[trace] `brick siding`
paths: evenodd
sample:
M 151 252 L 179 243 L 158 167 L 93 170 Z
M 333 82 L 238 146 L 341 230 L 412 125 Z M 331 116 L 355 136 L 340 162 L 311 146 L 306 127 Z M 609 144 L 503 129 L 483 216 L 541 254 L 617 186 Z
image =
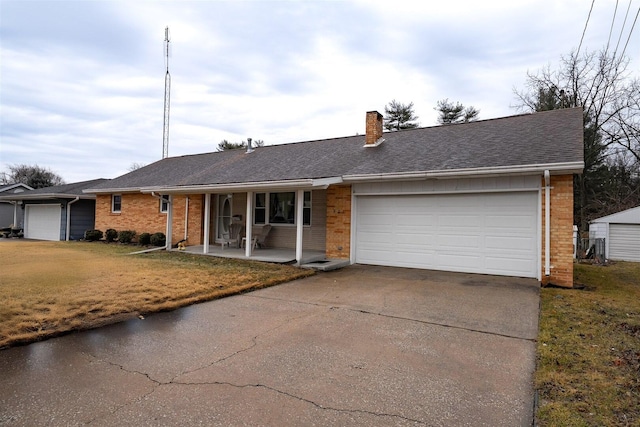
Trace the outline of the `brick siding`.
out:
M 542 275 L 542 284 L 552 284 L 565 287 L 573 287 L 573 179 L 573 175 L 551 176 L 550 209 L 551 222 L 550 227 L 550 262 L 551 268 L 549 277 L 545 277 L 544 265 L 545 255 L 545 208 L 544 177 L 542 181 L 542 249 L 541 257 Z
M 118 231 L 125 230 L 134 230 L 138 235 L 145 232 L 152 233 L 159 232 L 166 233 L 166 213 L 160 213 L 160 201 L 151 195 L 138 193 L 122 193 L 121 212 L 117 213 L 111 212 L 111 195 L 97 195 L 95 228 L 103 231 L 112 228 Z M 188 245 L 195 245 L 202 244 L 202 225 L 203 203 L 202 195 L 189 195 Z M 185 196 L 181 195 L 173 197 L 173 218 L 172 245 L 184 238 Z
M 346 259 L 350 259 L 351 219 L 351 185 L 338 185 L 336 186 L 330 186 L 326 191 L 327 206 L 326 221 L 326 256 L 329 258 Z

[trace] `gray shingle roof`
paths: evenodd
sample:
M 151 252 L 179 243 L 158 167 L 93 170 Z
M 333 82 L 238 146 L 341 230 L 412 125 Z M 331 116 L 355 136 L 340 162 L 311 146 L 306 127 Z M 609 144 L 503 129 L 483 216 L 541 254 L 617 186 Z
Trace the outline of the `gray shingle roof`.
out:
M 365 135 L 260 147 L 248 155 L 243 149 L 167 158 L 91 188 L 96 190 L 117 189 L 135 189 L 147 187 L 164 187 L 227 184 L 366 175 L 508 167 L 565 163 L 578 163 L 583 161 L 583 117 L 581 108 L 573 108 L 513 116 L 461 124 L 422 128 L 384 133 L 384 142 L 376 147 L 364 147 Z
M 17 200 L 63 198 L 73 198 L 78 197 L 87 198 L 91 198 L 91 195 L 83 192 L 83 190 L 96 187 L 109 181 L 108 179 L 95 179 L 92 180 L 54 186 L 47 187 L 31 190 L 26 190 L 23 192 L 0 197 L 0 198 L 5 199 Z

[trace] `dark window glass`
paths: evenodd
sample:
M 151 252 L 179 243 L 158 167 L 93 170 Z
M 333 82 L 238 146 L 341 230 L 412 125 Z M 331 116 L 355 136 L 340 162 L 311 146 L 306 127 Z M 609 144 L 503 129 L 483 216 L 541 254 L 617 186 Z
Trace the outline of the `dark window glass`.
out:
M 255 196 L 254 219 L 254 224 L 265 224 L 266 214 L 266 193 L 256 193 Z

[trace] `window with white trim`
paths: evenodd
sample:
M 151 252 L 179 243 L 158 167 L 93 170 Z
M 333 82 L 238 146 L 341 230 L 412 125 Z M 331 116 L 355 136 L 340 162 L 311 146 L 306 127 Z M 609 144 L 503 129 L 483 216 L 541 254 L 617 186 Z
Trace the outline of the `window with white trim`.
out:
M 112 195 L 111 204 L 111 209 L 112 213 L 119 213 L 121 212 L 122 202 L 122 196 L 118 194 L 114 194 Z
M 296 192 L 275 192 L 273 193 L 256 193 L 254 201 L 254 224 L 258 225 L 267 224 L 285 224 L 296 225 L 296 216 L 295 212 L 296 206 Z M 303 204 L 303 225 L 311 225 L 311 192 L 305 190 Z
M 166 213 L 168 212 L 169 200 L 169 195 L 163 195 L 161 196 L 160 205 L 160 212 L 162 213 Z

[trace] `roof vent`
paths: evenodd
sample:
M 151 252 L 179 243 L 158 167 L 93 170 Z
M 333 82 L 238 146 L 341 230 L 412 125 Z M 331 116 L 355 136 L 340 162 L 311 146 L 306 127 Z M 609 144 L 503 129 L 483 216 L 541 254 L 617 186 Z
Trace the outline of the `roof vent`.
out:
M 247 138 L 247 148 L 246 153 L 252 153 L 254 150 L 252 146 L 252 138 Z

